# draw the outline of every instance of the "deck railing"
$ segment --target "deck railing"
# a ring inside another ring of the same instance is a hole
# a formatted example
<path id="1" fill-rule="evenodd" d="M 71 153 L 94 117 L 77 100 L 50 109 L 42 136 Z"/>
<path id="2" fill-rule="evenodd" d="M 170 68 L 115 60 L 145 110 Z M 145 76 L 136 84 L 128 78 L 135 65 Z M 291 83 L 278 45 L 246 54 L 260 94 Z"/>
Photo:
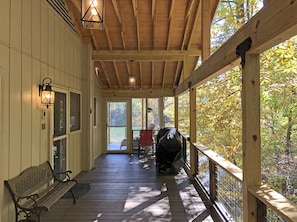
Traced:
<path id="1" fill-rule="evenodd" d="M 239 222 L 243 221 L 243 208 L 242 185 L 242 170 L 203 145 L 198 143 L 191 143 L 188 136 L 182 135 L 183 150 L 185 157 L 185 166 L 189 175 L 198 186 L 201 187 L 208 198 L 217 208 L 223 220 L 230 221 Z M 297 222 L 297 207 L 280 194 L 264 185 L 263 186 L 251 187 L 248 188 L 249 193 L 255 197 L 258 203 L 257 210 L 257 221 L 262 222 L 266 221 L 279 222 Z"/>

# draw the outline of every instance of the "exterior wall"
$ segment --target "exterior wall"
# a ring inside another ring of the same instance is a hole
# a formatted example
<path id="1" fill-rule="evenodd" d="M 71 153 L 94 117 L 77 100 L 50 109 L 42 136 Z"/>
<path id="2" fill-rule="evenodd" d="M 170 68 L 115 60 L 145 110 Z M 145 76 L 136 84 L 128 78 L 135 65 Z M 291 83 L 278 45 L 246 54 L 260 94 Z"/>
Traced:
<path id="1" fill-rule="evenodd" d="M 3 183 L 4 180 L 18 175 L 21 171 L 30 166 L 39 164 L 50 159 L 52 154 L 51 135 L 52 107 L 46 108 L 41 105 L 38 86 L 46 76 L 53 80 L 53 87 L 82 92 L 82 101 L 90 98 L 84 94 L 83 88 L 87 86 L 88 78 L 84 77 L 89 75 L 87 67 L 89 48 L 81 43 L 77 35 L 49 5 L 45 0 L 28 0 L 24 1 L 14 0 L 0 0 L 0 6 L 0 132 L 0 222 L 14 221 L 15 214 L 12 201 Z M 88 126 L 83 126 L 81 131 L 69 134 L 68 164 L 68 168 L 73 170 L 73 177 L 84 169 L 82 158 L 83 153 L 82 146 L 85 150 L 89 149 L 82 137 Z M 83 110 L 82 122 L 89 117 L 88 110 Z M 46 111 L 46 118 L 42 118 L 42 110 Z M 45 124 L 46 128 L 42 130 L 42 124 Z M 96 150 L 96 155 L 100 155 L 100 151 Z"/>

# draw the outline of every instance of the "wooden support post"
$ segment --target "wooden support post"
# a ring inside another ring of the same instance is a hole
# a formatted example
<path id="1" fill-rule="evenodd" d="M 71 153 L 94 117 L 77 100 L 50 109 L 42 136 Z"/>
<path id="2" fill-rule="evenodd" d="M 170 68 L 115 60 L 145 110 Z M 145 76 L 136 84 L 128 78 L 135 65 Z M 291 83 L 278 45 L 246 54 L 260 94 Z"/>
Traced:
<path id="1" fill-rule="evenodd" d="M 202 8 L 202 13 L 201 24 L 202 30 L 201 28 L 202 42 L 202 61 L 205 61 L 210 55 L 210 43 L 211 17 L 211 6 L 210 8 L 211 1 L 207 0 L 203 0 L 202 2 L 201 0 Z"/>
<path id="2" fill-rule="evenodd" d="M 190 139 L 191 143 L 196 143 L 197 140 L 196 135 L 196 88 L 190 88 L 190 94 L 189 92 L 190 100 Z M 195 147 L 191 146 L 190 147 L 190 171 L 191 177 L 193 177 L 197 174 L 196 170 L 197 164 L 197 159 L 195 154 L 196 150 Z"/>
<path id="3" fill-rule="evenodd" d="M 259 55 L 254 54 L 252 55 L 247 54 L 245 58 L 245 67 L 242 72 L 242 122 L 243 120 L 242 129 L 243 162 L 243 222 L 257 222 L 257 199 L 248 191 L 248 187 L 252 185 L 261 185 L 261 156 L 260 133 L 260 74 Z"/>
<path id="4" fill-rule="evenodd" d="M 209 161 L 209 166 L 210 182 L 210 198 L 212 202 L 215 202 L 217 199 L 217 168 L 216 164 L 212 161 Z"/>
<path id="5" fill-rule="evenodd" d="M 178 121 L 179 123 L 178 116 L 178 97 L 176 97 L 178 96 L 174 97 L 174 124 L 176 129 L 178 130 Z"/>
<path id="6" fill-rule="evenodd" d="M 164 116 L 164 97 L 160 97 L 158 100 L 158 108 L 159 108 L 158 112 L 159 122 L 160 128 L 164 128 L 165 127 Z"/>

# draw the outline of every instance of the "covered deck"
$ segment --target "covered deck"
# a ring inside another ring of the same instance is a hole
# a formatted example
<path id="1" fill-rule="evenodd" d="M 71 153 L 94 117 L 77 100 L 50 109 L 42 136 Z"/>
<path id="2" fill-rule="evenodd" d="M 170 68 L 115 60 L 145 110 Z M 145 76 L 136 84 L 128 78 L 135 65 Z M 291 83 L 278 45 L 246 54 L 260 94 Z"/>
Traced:
<path id="1" fill-rule="evenodd" d="M 85 194 L 77 199 L 77 203 L 73 204 L 70 198 L 62 198 L 50 211 L 42 214 L 42 222 L 48 222 L 54 221 L 59 222 L 66 221 L 81 222 L 90 221 L 94 222 L 101 221 L 198 221 L 222 221 L 216 213 L 212 204 L 205 198 L 200 190 L 196 190 L 183 168 L 177 175 L 163 174 L 157 173 L 156 165 L 154 156 L 150 153 L 141 155 L 117 154 L 104 154 L 96 159 L 94 169 L 89 172 L 83 172 L 76 177 L 82 185 L 86 183 L 90 185 L 90 190 Z"/>

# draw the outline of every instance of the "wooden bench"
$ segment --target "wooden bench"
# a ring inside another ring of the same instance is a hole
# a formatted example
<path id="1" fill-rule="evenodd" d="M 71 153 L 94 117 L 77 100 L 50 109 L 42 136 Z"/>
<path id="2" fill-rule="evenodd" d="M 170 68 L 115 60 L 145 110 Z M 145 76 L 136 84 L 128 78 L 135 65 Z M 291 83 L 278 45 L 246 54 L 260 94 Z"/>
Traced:
<path id="1" fill-rule="evenodd" d="M 49 211 L 50 207 L 62 197 L 66 192 L 71 192 L 73 199 L 73 203 L 77 203 L 72 189 L 78 182 L 77 180 L 71 179 L 69 175 L 72 171 L 67 171 L 59 174 L 65 175 L 65 180 L 59 180 L 53 170 L 49 162 L 48 161 L 38 166 L 32 166 L 25 170 L 18 176 L 9 180 L 5 180 L 4 182 L 10 193 L 14 203 L 15 207 L 15 212 L 16 216 L 15 221 L 40 221 L 40 216 L 42 211 Z"/>

